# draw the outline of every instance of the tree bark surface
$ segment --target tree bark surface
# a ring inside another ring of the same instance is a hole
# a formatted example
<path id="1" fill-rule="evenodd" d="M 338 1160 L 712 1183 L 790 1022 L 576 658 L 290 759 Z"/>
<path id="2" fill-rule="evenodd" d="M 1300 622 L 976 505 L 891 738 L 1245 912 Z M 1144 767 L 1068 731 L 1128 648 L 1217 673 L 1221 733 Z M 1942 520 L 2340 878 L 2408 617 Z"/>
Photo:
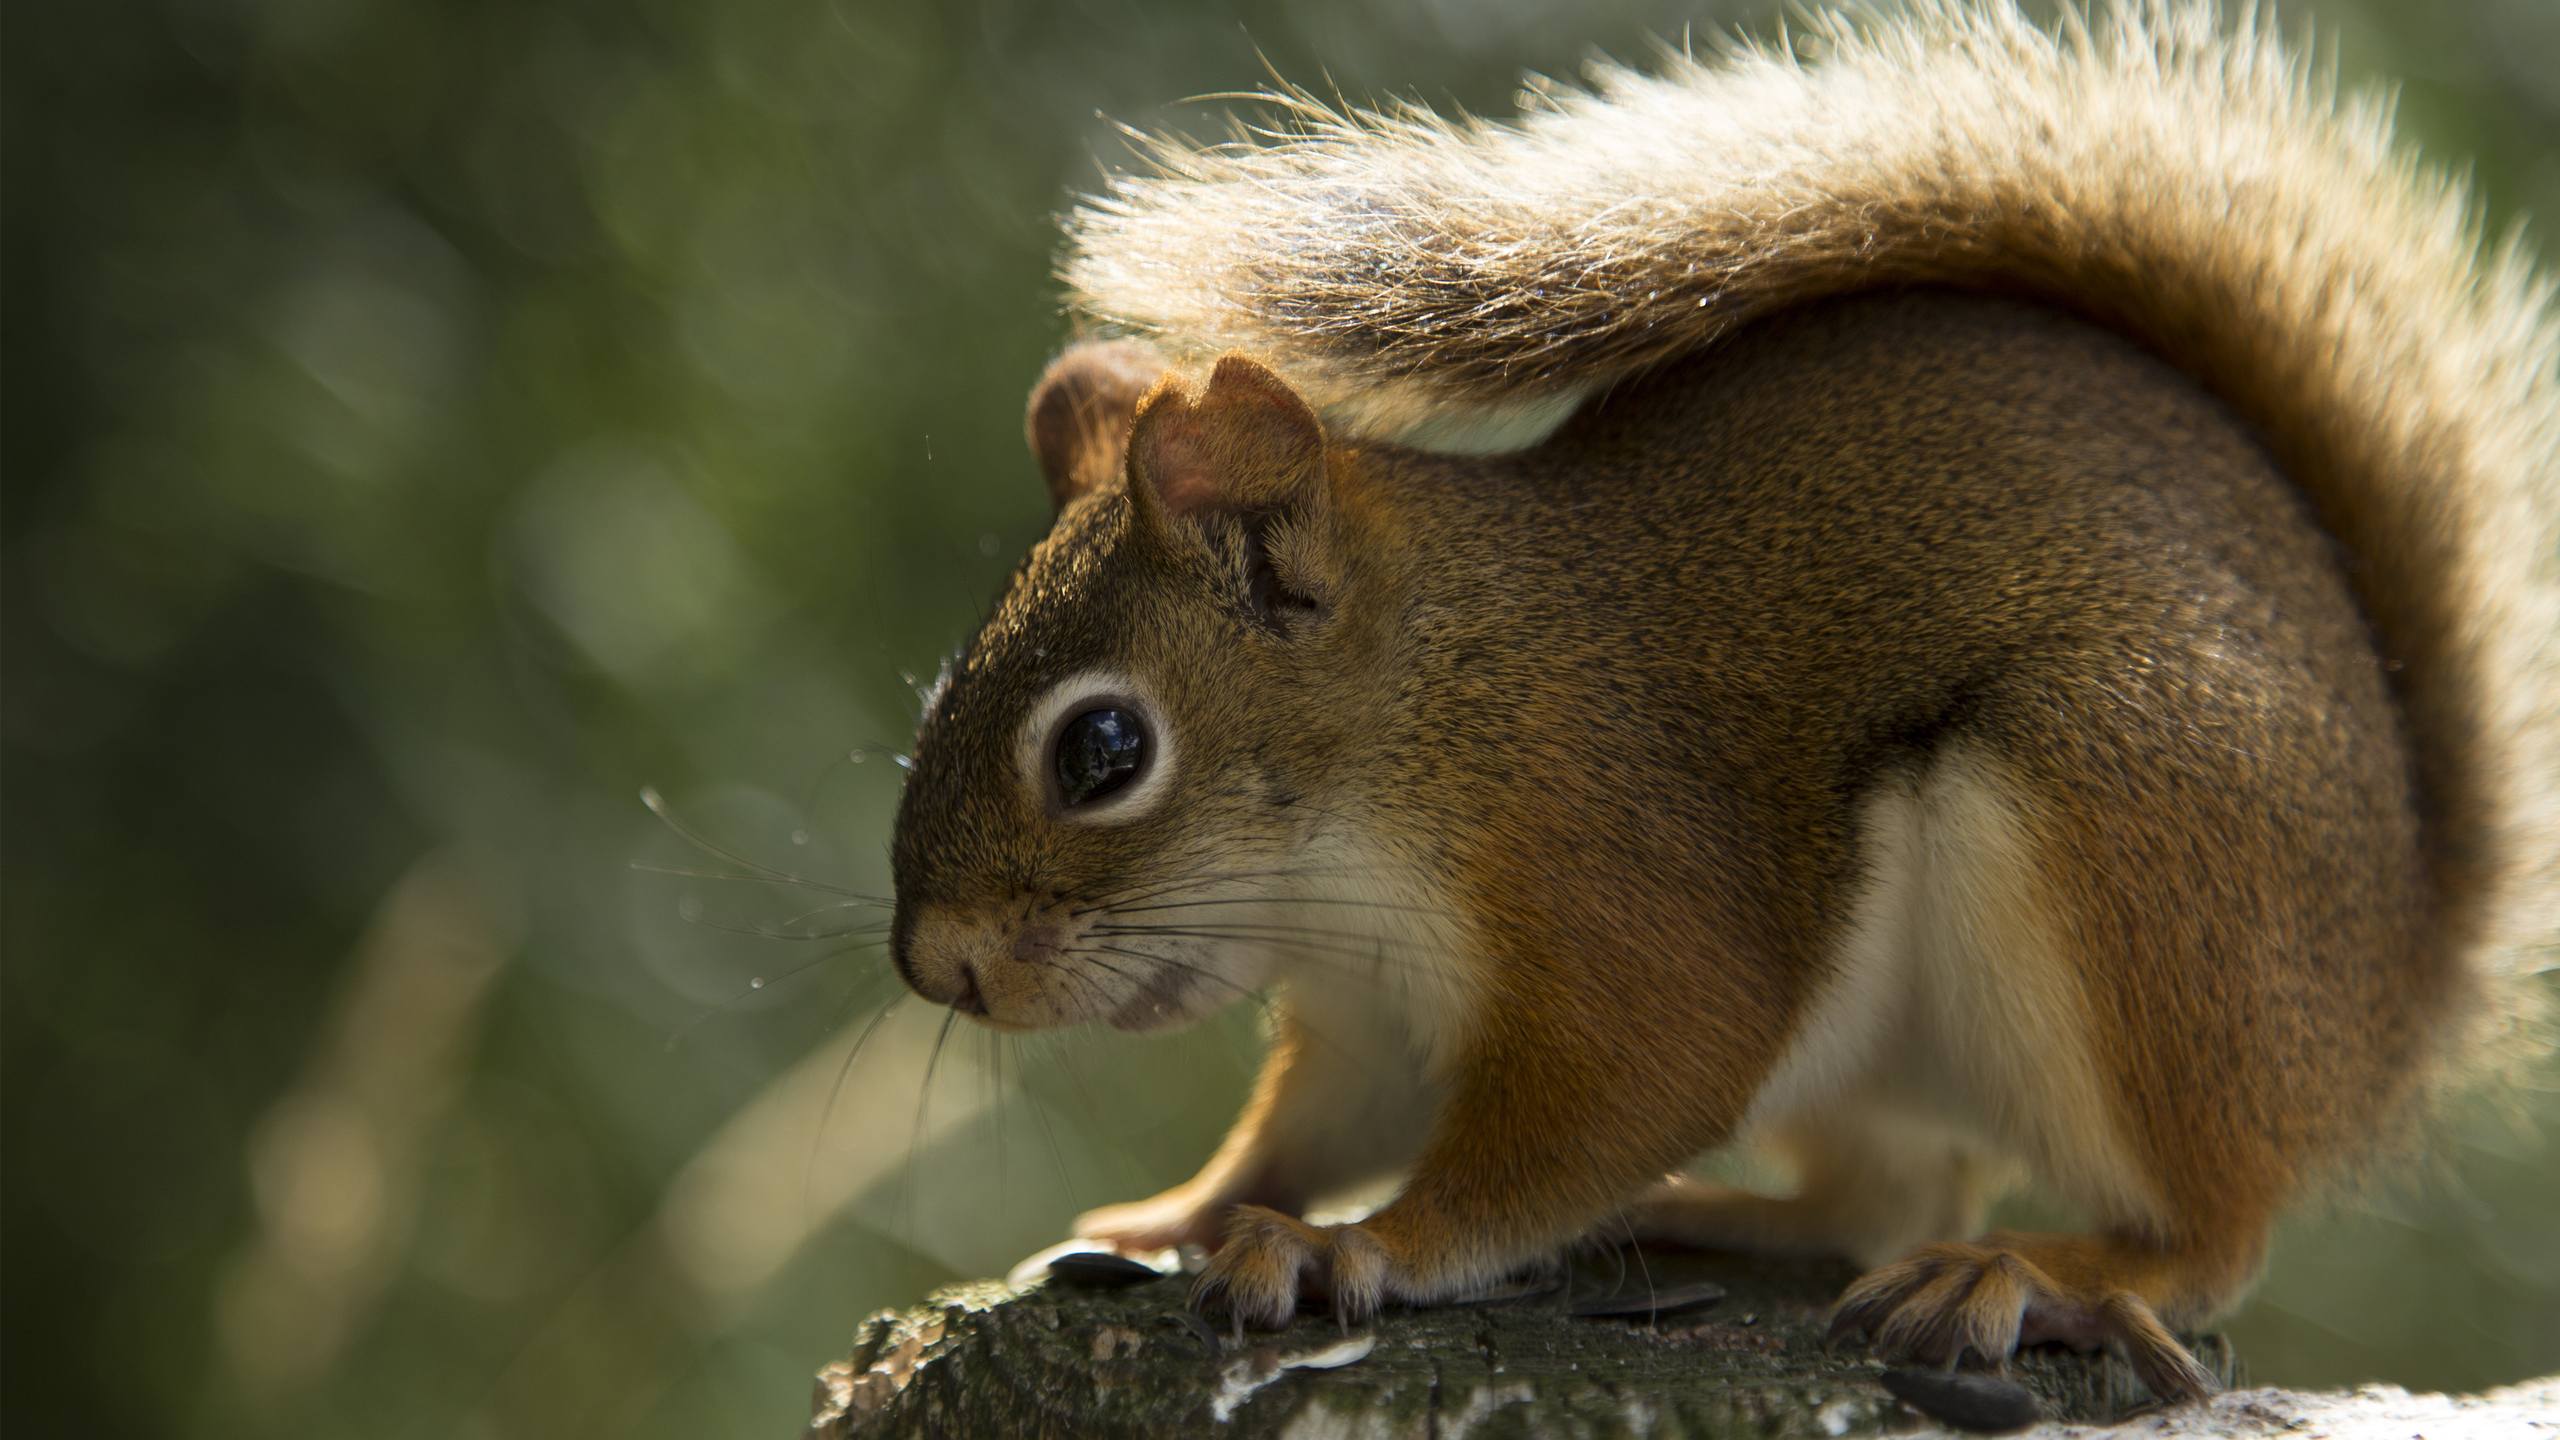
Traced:
<path id="1" fill-rule="evenodd" d="M 1909 1430 L 1929 1423 L 1885 1390 L 1883 1365 L 1855 1346 L 1827 1353 L 1822 1342 L 1829 1305 L 1853 1272 L 1821 1262 L 1650 1253 L 1582 1262 L 1565 1287 L 1497 1303 L 1390 1312 L 1350 1333 L 1319 1312 L 1280 1332 L 1237 1337 L 1188 1316 L 1183 1276 L 1112 1289 L 1082 1288 L 1053 1279 L 1025 1289 L 992 1282 L 950 1287 L 916 1308 L 873 1316 L 848 1356 L 820 1372 L 811 1437 L 1285 1436 L 1456 1437 L 1754 1436 L 1778 1440 Z M 2142 1412 L 2151 1402 L 2120 1362 L 2040 1349 L 2006 1367 L 2050 1422 L 2109 1422 Z M 1706 1283 L 1724 1295 L 1703 1308 L 1668 1314 L 1598 1317 L 1573 1313 L 1597 1294 L 1664 1295 Z M 2229 1376 L 2228 1349 L 2212 1336 L 2196 1344 L 2199 1357 Z"/>

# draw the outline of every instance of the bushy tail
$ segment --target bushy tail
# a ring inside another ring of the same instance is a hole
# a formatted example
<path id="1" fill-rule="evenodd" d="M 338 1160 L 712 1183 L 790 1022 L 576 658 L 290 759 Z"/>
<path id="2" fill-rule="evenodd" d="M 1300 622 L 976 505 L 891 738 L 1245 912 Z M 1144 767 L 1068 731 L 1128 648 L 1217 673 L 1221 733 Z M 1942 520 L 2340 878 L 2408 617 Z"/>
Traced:
<path id="1" fill-rule="evenodd" d="M 1898 22 L 1824 25 L 1788 49 L 1666 61 L 1659 75 L 1605 68 L 1584 91 L 1535 84 L 1527 115 L 1505 124 L 1328 107 L 1299 92 L 1271 96 L 1280 123 L 1214 147 L 1150 141 L 1150 170 L 1117 179 L 1073 214 L 1062 276 L 1083 315 L 1193 357 L 1246 348 L 1273 362 L 1347 432 L 1453 447 L 1532 435 L 1594 390 L 1707 346 L 1754 317 L 1816 297 L 1893 284 L 1940 283 L 2036 294 L 2131 333 L 2190 371 L 2253 424 L 2347 550 L 2414 736 L 2447 939 L 2487 974 L 2548 962 L 2560 896 L 2560 615 L 2554 487 L 2560 487 L 2560 333 L 2551 290 L 2512 241 L 2485 255 L 2465 191 L 2396 147 L 2382 101 L 2339 95 L 2253 20 L 2225 28 L 2208 4 L 2155 0 L 2047 32 L 1998 3 L 1928 5 Z"/>

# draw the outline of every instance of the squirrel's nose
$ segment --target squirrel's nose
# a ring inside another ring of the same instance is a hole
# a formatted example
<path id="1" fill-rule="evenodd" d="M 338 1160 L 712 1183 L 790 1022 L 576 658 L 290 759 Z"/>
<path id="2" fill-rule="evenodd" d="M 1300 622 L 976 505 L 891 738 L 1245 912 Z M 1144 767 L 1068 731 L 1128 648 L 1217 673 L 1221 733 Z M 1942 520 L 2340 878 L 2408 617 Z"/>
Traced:
<path id="1" fill-rule="evenodd" d="M 958 964 L 959 992 L 947 1002 L 951 1008 L 964 1014 L 983 1017 L 989 1012 L 980 990 L 975 967 L 965 960 Z"/>
<path id="2" fill-rule="evenodd" d="M 996 938 L 986 918 L 930 905 L 909 924 L 904 913 L 893 923 L 891 951 L 894 969 L 910 989 L 923 998 L 972 1017 L 985 1018 L 991 1014 L 980 969 L 982 951 Z"/>

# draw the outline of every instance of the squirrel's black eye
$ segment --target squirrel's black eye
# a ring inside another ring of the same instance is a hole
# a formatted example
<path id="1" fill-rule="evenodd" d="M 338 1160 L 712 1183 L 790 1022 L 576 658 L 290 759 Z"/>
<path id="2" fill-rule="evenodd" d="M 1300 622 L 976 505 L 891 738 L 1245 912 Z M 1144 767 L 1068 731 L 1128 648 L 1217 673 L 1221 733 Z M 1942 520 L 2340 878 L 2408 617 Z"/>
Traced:
<path id="1" fill-rule="evenodd" d="M 1106 708 L 1087 711 L 1069 720 L 1060 734 L 1056 746 L 1055 767 L 1062 802 L 1069 807 L 1085 804 L 1120 789 L 1136 774 L 1144 758 L 1147 740 L 1143 725 L 1135 715 L 1123 710 Z"/>

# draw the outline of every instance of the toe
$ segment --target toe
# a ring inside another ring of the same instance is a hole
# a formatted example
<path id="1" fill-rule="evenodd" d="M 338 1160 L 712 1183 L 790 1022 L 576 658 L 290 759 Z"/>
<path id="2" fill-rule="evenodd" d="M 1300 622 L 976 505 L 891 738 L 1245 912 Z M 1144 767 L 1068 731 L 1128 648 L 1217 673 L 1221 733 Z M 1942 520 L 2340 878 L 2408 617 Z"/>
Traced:
<path id="1" fill-rule="evenodd" d="M 1907 1357 L 1938 1364 L 1952 1364 L 1962 1343 L 1954 1327 L 1959 1307 L 1974 1285 L 1978 1275 L 1971 1266 L 1949 1266 L 1899 1300 L 1874 1329 L 1874 1342 L 1878 1351 L 1889 1356 Z"/>
<path id="2" fill-rule="evenodd" d="M 1298 1285 L 1296 1257 L 1270 1248 L 1230 1245 L 1221 1250 L 1195 1282 L 1190 1296 L 1193 1308 L 1205 1312 L 1225 1311 L 1242 1328 L 1281 1328 L 1294 1316 Z"/>
<path id="3" fill-rule="evenodd" d="M 2152 1393 L 2164 1399 L 2176 1401 L 2205 1399 L 2222 1388 L 2218 1377 L 2194 1357 L 2159 1320 L 2149 1305 L 2133 1293 L 2120 1291 L 2106 1297 L 2097 1308 L 2112 1336 L 2122 1344 L 2125 1356 Z"/>
<path id="4" fill-rule="evenodd" d="M 2018 1347 L 2023 1316 L 2036 1297 L 2050 1293 L 2050 1285 L 2031 1265 L 2007 1253 L 1993 1253 L 1950 1320 L 1954 1347 L 1943 1363 L 1953 1364 L 1967 1348 L 1986 1362 L 1997 1363 L 2014 1353 Z"/>
<path id="5" fill-rule="evenodd" d="M 1319 1253 L 1308 1226 L 1275 1212 L 1257 1207 L 1239 1207 L 1231 1219 L 1225 1241 L 1194 1285 L 1191 1298 L 1195 1310 L 1225 1309 L 1241 1327 L 1280 1328 L 1293 1319 L 1302 1279 Z"/>
<path id="6" fill-rule="evenodd" d="M 1927 1247 L 1905 1259 L 1869 1272 L 1853 1283 L 1836 1304 L 1826 1343 L 1837 1343 L 1876 1331 L 1908 1296 L 1934 1279 L 1947 1263 L 1936 1247 Z"/>
<path id="7" fill-rule="evenodd" d="M 1331 1258 L 1328 1280 L 1334 1314 L 1345 1325 L 1365 1322 L 1376 1314 L 1384 1297 L 1391 1264 L 1385 1248 L 1373 1237 L 1357 1226 L 1346 1226 L 1330 1232 Z"/>

